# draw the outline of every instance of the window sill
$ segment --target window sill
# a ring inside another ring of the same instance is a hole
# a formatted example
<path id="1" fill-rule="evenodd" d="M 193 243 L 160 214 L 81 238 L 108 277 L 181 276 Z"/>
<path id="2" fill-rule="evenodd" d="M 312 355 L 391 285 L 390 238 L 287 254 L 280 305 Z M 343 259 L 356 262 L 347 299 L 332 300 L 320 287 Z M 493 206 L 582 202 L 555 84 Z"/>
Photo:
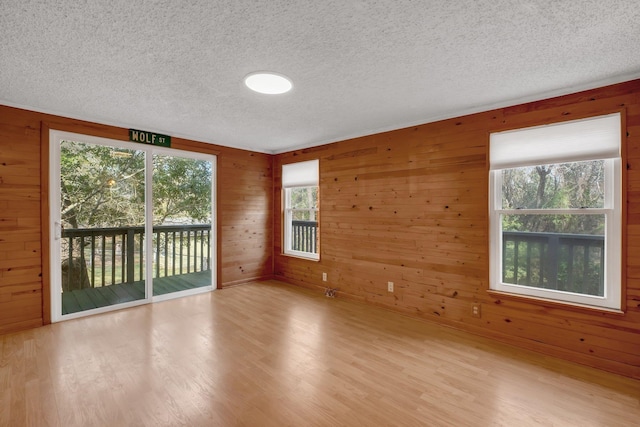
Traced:
<path id="1" fill-rule="evenodd" d="M 553 300 L 532 296 L 523 295 L 490 289 L 487 291 L 491 297 L 499 300 L 502 299 L 506 299 L 529 303 L 536 304 L 552 308 L 568 310 L 587 314 L 612 315 L 617 317 L 626 315 L 623 310 L 592 306 L 569 302 Z"/>
<path id="2" fill-rule="evenodd" d="M 318 262 L 320 261 L 320 257 L 319 254 L 311 256 L 301 253 L 283 252 L 282 255 L 285 256 L 299 259 L 311 261 Z"/>

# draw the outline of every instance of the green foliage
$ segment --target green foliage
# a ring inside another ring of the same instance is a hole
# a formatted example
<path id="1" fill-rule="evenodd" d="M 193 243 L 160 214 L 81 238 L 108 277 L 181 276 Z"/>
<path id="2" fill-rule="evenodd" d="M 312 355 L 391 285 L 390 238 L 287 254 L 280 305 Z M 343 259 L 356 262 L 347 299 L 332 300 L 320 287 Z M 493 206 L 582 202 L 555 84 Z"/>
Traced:
<path id="1" fill-rule="evenodd" d="M 190 218 L 192 222 L 207 223 L 211 222 L 211 194 L 212 176 L 211 163 L 207 161 L 165 156 L 154 156 L 153 188 L 154 208 L 154 223 L 160 224 L 169 218 L 177 219 L 186 217 Z"/>
<path id="2" fill-rule="evenodd" d="M 578 162 L 507 169 L 502 172 L 502 206 L 506 209 L 556 209 L 579 208 L 596 208 L 604 206 L 604 160 Z M 510 215 L 503 224 L 505 230 L 516 231 L 547 232 L 588 234 L 602 234 L 604 225 L 599 215 L 524 215 Z"/>
<path id="3" fill-rule="evenodd" d="M 318 189 L 317 185 L 312 187 L 299 187 L 288 189 L 289 204 L 293 214 L 293 220 L 301 220 L 316 221 L 316 214 L 318 207 Z"/>
<path id="4" fill-rule="evenodd" d="M 64 141 L 61 147 L 61 203 L 63 225 L 75 228 L 91 226 L 102 227 L 144 224 L 144 152 L 133 150 L 119 150 L 109 147 Z"/>
<path id="5" fill-rule="evenodd" d="M 69 141 L 64 141 L 61 146 L 61 206 L 63 226 L 74 228 L 105 227 L 116 227 L 142 225 L 145 221 L 145 152 L 132 149 L 123 149 Z M 168 219 L 175 219 L 184 222 L 210 222 L 211 192 L 211 180 L 212 172 L 210 162 L 169 156 L 156 156 L 154 160 L 153 186 L 154 190 L 154 223 L 159 224 Z"/>

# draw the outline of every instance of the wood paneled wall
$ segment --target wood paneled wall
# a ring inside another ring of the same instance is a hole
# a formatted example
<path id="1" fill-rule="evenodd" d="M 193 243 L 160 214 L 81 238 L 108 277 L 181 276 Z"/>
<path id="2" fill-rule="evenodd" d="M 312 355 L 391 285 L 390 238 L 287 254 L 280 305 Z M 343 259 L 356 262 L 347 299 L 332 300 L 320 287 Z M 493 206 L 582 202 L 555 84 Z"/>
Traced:
<path id="1" fill-rule="evenodd" d="M 278 279 L 309 288 L 338 288 L 337 297 L 358 300 L 489 337 L 537 351 L 640 379 L 640 84 L 639 80 L 572 95 L 472 115 L 277 155 L 274 164 L 274 225 L 275 274 Z M 570 309 L 557 305 L 489 293 L 488 222 L 488 144 L 490 132 L 536 125 L 609 113 L 621 110 L 626 123 L 626 160 L 628 164 L 624 185 L 626 197 L 626 230 L 624 234 L 626 307 L 625 314 L 614 314 L 585 309 Z M 282 227 L 280 175 L 282 164 L 320 158 L 320 236 L 321 260 L 317 262 L 281 255 Z M 472 317 L 472 304 L 481 304 L 481 318 Z M 387 292 L 387 281 L 395 282 L 395 293 Z M 328 282 L 322 282 L 322 272 L 328 272 Z"/>
<path id="2" fill-rule="evenodd" d="M 40 175 L 45 168 L 47 148 L 41 146 L 41 133 L 49 128 L 128 141 L 128 130 L 12 108 L 0 105 L 0 333 L 39 326 L 48 322 L 48 274 L 46 270 L 47 248 L 41 244 L 47 233 L 46 202 L 47 198 L 46 177 Z M 174 138 L 172 144 L 174 148 L 213 154 L 217 155 L 217 188 L 218 216 L 217 281 L 219 288 L 259 278 L 272 277 L 272 249 L 272 156 L 214 145 Z"/>
<path id="3" fill-rule="evenodd" d="M 313 289 L 338 288 L 338 297 L 365 302 L 563 358 L 637 378 L 640 372 L 640 80 L 571 95 L 272 156 L 175 138 L 173 147 L 218 155 L 218 286 L 226 286 L 273 275 L 288 282 Z M 625 257 L 624 282 L 626 311 L 619 315 L 500 296 L 488 292 L 488 133 L 612 112 L 622 110 L 626 126 L 625 154 L 627 165 L 624 186 L 626 199 L 624 245 Z M 39 326 L 46 321 L 48 282 L 43 266 L 43 238 L 48 220 L 41 213 L 47 190 L 42 184 L 41 132 L 48 127 L 127 141 L 128 130 L 0 106 L 0 333 Z M 282 163 L 320 158 L 321 260 L 316 262 L 281 255 L 282 223 L 280 176 Z M 482 318 L 471 317 L 471 304 L 482 304 Z M 387 281 L 395 282 L 395 293 L 387 293 Z M 322 272 L 328 272 L 328 282 L 322 282 Z"/>

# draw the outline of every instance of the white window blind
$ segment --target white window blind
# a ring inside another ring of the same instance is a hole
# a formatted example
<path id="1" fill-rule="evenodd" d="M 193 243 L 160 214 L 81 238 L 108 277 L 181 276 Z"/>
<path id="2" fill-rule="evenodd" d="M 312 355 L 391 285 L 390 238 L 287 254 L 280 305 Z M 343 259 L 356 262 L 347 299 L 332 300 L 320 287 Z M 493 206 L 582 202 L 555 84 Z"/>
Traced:
<path id="1" fill-rule="evenodd" d="M 316 158 L 316 160 L 307 161 L 283 165 L 282 168 L 282 188 L 318 186 L 319 177 L 319 162 Z"/>
<path id="2" fill-rule="evenodd" d="M 620 157 L 621 124 L 620 113 L 614 113 L 609 115 L 542 126 L 533 127 L 496 133 L 492 133 L 490 137 L 490 164 L 492 170 L 556 163 L 584 161 L 600 159 L 615 158 Z"/>

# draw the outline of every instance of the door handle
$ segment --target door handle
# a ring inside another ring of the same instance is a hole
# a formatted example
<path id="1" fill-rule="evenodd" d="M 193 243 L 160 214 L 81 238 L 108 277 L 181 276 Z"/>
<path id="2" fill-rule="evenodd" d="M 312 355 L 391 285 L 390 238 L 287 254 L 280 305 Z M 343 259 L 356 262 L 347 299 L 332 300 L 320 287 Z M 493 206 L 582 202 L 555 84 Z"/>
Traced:
<path id="1" fill-rule="evenodd" d="M 54 222 L 54 236 L 55 240 L 59 240 L 61 239 L 62 229 L 61 224 L 58 222 Z"/>

